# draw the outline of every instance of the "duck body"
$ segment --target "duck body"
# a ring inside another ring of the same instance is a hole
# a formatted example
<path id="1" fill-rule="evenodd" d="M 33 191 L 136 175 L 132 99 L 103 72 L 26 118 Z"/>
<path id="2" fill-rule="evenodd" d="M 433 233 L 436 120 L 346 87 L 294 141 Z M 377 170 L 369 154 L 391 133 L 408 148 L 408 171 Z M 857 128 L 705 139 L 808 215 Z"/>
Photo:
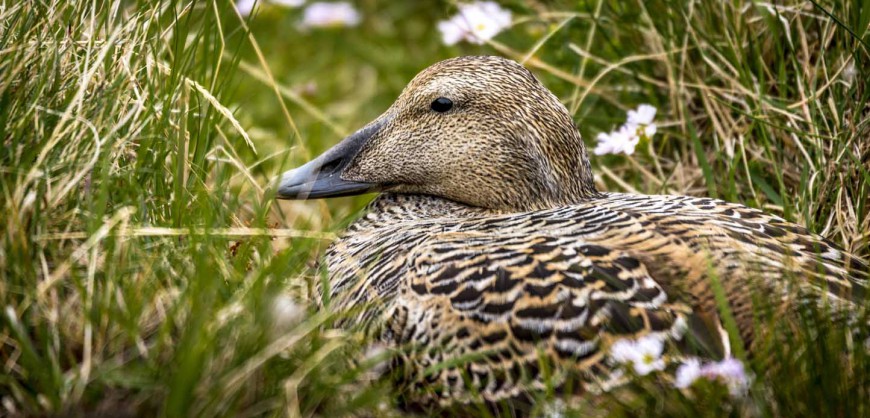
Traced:
<path id="1" fill-rule="evenodd" d="M 778 309 L 807 294 L 839 305 L 865 299 L 868 265 L 800 226 L 746 206 L 709 198 L 608 193 L 596 191 L 586 148 L 567 109 L 527 69 L 512 61 L 496 57 L 459 57 L 434 64 L 420 73 L 382 115 L 317 158 L 282 175 L 277 192 L 278 198 L 305 199 L 382 192 L 329 248 L 324 261 L 329 280 L 319 288 L 327 309 L 347 311 L 346 326 L 367 328 L 398 352 L 394 364 L 413 404 L 441 405 L 478 400 L 497 401 L 556 386 L 585 392 L 604 390 L 628 378 L 610 349 L 617 343 L 652 337 L 664 346 L 664 358 L 677 359 L 684 355 L 718 358 L 730 356 L 732 340 L 740 340 L 749 348 L 756 334 L 753 307 L 759 299 Z M 737 336 L 724 332 L 726 321 L 736 326 Z"/>
<path id="2" fill-rule="evenodd" d="M 729 341 L 721 332 L 721 307 L 716 304 L 714 279 L 721 285 L 744 342 L 750 345 L 753 335 L 753 290 L 789 295 L 793 288 L 826 288 L 835 300 L 862 297 L 863 285 L 850 276 L 859 265 L 827 240 L 785 220 L 745 206 L 714 199 L 682 196 L 602 193 L 581 203 L 530 212 L 498 213 L 431 196 L 381 194 L 329 249 L 325 260 L 330 276 L 331 310 L 366 306 L 350 323 L 379 324 L 380 338 L 392 346 L 405 346 L 400 363 L 413 372 L 404 381 L 422 390 L 417 402 L 450 404 L 477 392 L 489 401 L 513 398 L 531 389 L 541 389 L 575 375 L 587 391 L 599 391 L 619 382 L 606 348 L 618 339 L 655 334 L 677 346 L 700 345 L 705 356 L 727 357 Z M 556 366 L 556 376 L 540 375 L 542 356 Z M 443 368 L 434 376 L 422 373 L 443 364 L 462 364 Z"/>

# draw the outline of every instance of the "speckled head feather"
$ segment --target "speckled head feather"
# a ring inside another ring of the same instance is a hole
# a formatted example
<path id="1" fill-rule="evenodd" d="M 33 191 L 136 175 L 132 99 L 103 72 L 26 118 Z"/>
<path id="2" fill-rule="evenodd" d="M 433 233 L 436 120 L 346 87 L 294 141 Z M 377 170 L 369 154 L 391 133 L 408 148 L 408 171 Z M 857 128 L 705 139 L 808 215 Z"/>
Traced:
<path id="1" fill-rule="evenodd" d="M 530 72 L 514 61 L 494 56 L 467 56 L 442 61 L 431 66 L 416 76 L 387 111 L 345 142 L 356 142 L 356 146 L 347 146 L 342 156 L 340 179 L 374 186 L 358 188 L 360 192 L 372 189 L 437 196 L 472 206 L 501 211 L 517 211 L 550 208 L 578 202 L 596 194 L 585 146 L 566 108 Z M 441 113 L 433 109 L 433 101 L 447 99 L 453 106 Z"/>

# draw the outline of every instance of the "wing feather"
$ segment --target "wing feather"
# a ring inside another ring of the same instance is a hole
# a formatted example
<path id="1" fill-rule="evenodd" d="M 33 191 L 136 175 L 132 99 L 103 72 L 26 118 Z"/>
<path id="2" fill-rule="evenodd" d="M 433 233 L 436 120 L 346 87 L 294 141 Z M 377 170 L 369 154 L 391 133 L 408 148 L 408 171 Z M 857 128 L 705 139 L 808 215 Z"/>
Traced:
<path id="1" fill-rule="evenodd" d="M 685 329 L 683 318 L 692 312 L 684 305 L 671 304 L 666 293 L 650 273 L 643 261 L 626 252 L 595 244 L 579 242 L 563 243 L 556 237 L 469 233 L 446 233 L 434 235 L 419 245 L 409 257 L 407 285 L 401 285 L 389 326 L 392 341 L 410 346 L 403 354 L 403 361 L 414 363 L 412 369 L 430 372 L 407 377 L 409 385 L 425 381 L 429 394 L 417 394 L 415 398 L 450 403 L 477 390 L 488 400 L 493 401 L 513 396 L 525 389 L 538 388 L 561 381 L 571 374 L 588 383 L 606 380 L 607 346 L 616 339 L 658 333 L 668 337 L 681 337 Z M 558 364 L 548 383 L 539 372 L 543 364 Z M 424 342 L 419 339 L 423 335 L 431 337 Z M 438 363 L 455 365 L 438 368 Z M 429 341 L 447 342 L 440 346 Z M 473 383 L 475 390 L 464 386 Z"/>

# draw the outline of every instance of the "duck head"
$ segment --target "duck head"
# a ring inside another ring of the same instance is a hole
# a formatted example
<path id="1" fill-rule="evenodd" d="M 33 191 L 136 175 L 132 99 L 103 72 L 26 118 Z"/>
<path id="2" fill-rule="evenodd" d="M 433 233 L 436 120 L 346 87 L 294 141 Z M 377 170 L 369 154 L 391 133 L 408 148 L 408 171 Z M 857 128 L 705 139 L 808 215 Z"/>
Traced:
<path id="1" fill-rule="evenodd" d="M 434 64 L 417 75 L 404 90 L 393 105 L 379 117 L 312 161 L 281 176 L 276 197 L 286 199 L 305 199 L 352 195 L 375 191 L 433 195 L 472 206 L 504 211 L 533 210 L 575 203 L 596 194 L 586 149 L 568 111 L 529 71 L 514 61 L 493 56 L 466 56 L 447 60 Z"/>

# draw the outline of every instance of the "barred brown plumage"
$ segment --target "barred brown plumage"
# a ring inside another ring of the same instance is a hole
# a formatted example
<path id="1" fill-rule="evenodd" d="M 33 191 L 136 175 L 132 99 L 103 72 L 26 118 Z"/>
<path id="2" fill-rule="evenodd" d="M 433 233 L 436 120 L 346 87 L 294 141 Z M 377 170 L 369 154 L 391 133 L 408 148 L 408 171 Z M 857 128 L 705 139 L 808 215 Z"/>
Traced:
<path id="1" fill-rule="evenodd" d="M 666 338 L 673 351 L 703 348 L 708 356 L 727 356 L 730 341 L 723 337 L 715 284 L 720 283 L 742 339 L 750 346 L 754 335 L 752 288 L 769 292 L 771 299 L 788 297 L 796 287 L 841 303 L 864 298 L 868 279 L 868 264 L 841 250 L 827 240 L 781 218 L 741 205 L 708 198 L 601 193 L 595 190 L 586 150 L 566 108 L 526 70 L 515 62 L 495 57 L 463 57 L 437 63 L 416 77 L 397 100 L 381 117 L 305 166 L 285 174 L 278 195 L 283 198 L 329 197 L 377 190 L 384 191 L 330 248 L 324 260 L 329 276 L 330 310 L 365 306 L 348 324 L 372 324 L 384 341 L 401 348 L 394 365 L 404 369 L 400 381 L 411 389 L 411 403 L 442 404 L 470 401 L 478 394 L 490 402 L 513 397 L 576 377 L 585 391 L 600 390 L 620 381 L 607 350 L 616 340 L 654 334 Z M 445 112 L 433 112 L 429 103 L 440 98 L 450 99 L 454 105 Z"/>

